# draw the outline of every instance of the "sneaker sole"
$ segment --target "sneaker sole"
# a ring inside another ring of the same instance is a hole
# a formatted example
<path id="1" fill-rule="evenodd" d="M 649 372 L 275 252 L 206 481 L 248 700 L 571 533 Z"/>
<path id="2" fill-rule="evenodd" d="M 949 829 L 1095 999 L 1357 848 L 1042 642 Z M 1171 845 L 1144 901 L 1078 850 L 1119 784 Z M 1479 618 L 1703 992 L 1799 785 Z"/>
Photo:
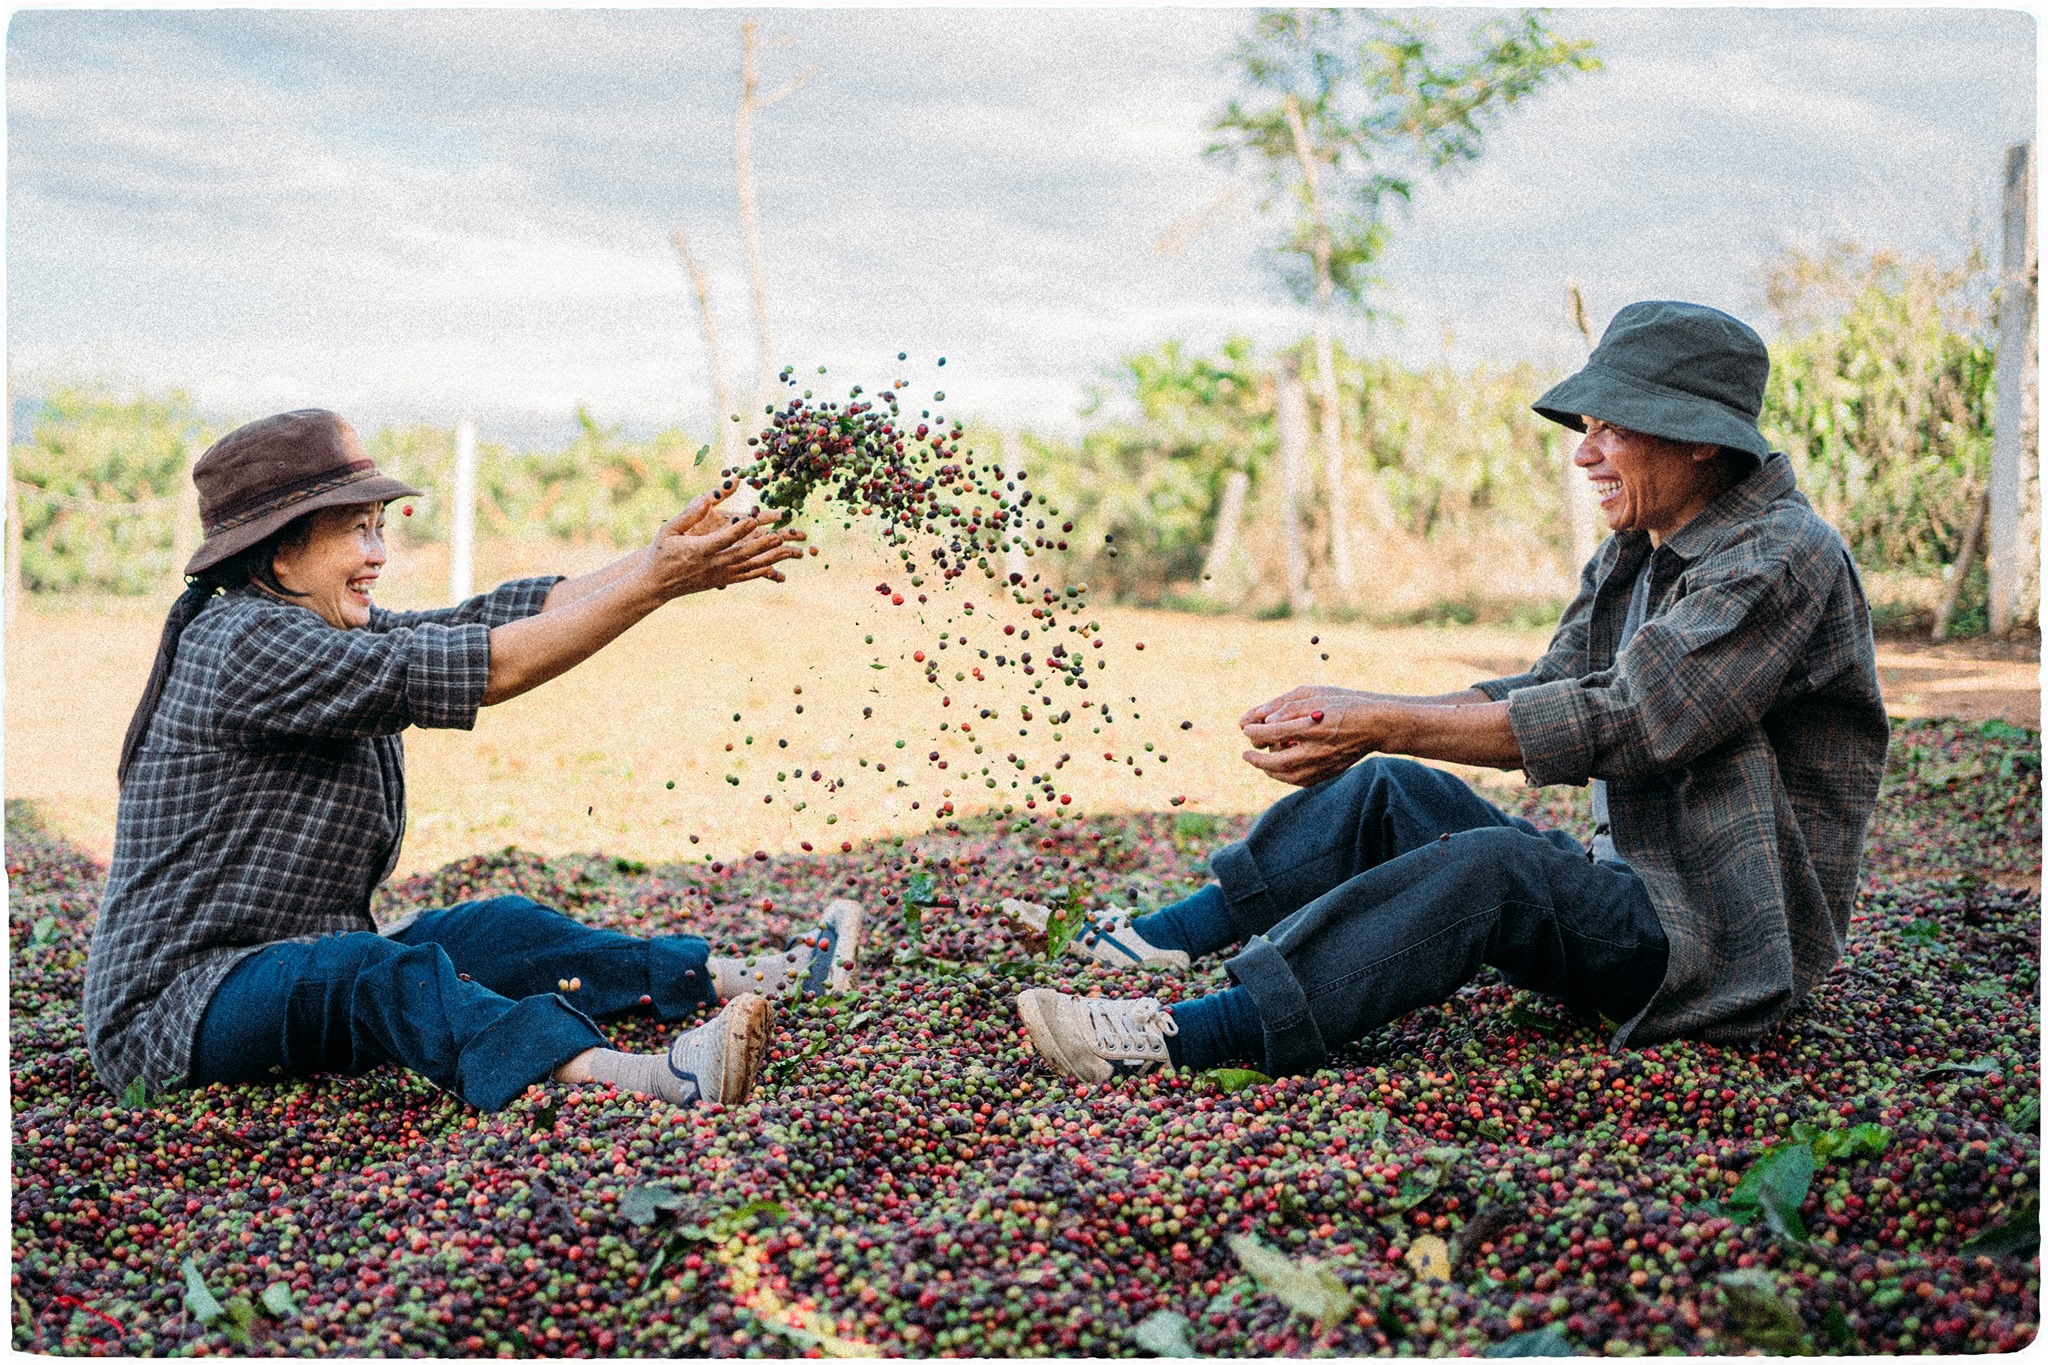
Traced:
<path id="1" fill-rule="evenodd" d="M 726 1017 L 721 1088 L 715 1098 L 720 1104 L 731 1105 L 743 1102 L 751 1092 L 765 1063 L 772 1035 L 774 1009 L 768 1000 L 758 994 L 746 993 L 732 999 L 724 1012 Z"/>
<path id="2" fill-rule="evenodd" d="M 1035 903 L 1006 897 L 1000 903 L 1000 913 L 1005 923 L 1018 937 L 1029 952 L 1043 952 L 1048 944 L 1047 928 L 1050 913 L 1046 908 Z"/>
<path id="3" fill-rule="evenodd" d="M 1016 1004 L 1034 1049 L 1040 1057 L 1061 1074 L 1091 1082 L 1108 1080 L 1115 1073 L 1111 1065 L 1090 1050 L 1078 1057 L 1072 1056 L 1060 1044 L 1050 1015 L 1058 1008 L 1060 993 L 1043 988 L 1034 988 L 1019 994 Z"/>

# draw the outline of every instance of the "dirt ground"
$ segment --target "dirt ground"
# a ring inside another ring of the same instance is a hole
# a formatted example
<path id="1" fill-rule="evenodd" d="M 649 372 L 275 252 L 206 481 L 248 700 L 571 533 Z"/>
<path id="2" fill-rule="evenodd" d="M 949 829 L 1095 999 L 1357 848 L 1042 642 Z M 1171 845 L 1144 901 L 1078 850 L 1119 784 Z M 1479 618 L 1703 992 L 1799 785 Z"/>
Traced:
<path id="1" fill-rule="evenodd" d="M 482 714 L 474 732 L 414 731 L 407 735 L 410 823 L 401 872 L 512 844 L 543 853 L 591 850 L 651 861 L 911 831 L 930 822 L 928 771 L 913 788 L 896 789 L 859 768 L 858 759 L 922 759 L 909 750 L 937 743 L 937 724 L 1005 703 L 1013 718 L 993 745 L 1044 772 L 1063 754 L 1103 746 L 1112 762 L 1086 751 L 1059 776 L 1081 810 L 1163 809 L 1177 795 L 1191 812 L 1258 810 L 1284 791 L 1242 762 L 1234 721 L 1246 706 L 1308 681 L 1340 682 L 1390 692 L 1434 693 L 1520 670 L 1543 649 L 1548 632 L 1483 627 L 1394 629 L 1099 609 L 1107 670 L 1092 672 L 1089 698 L 1118 706 L 1115 724 L 1053 738 L 1044 724 L 1015 727 L 1015 706 L 1032 700 L 1018 681 L 946 686 L 953 705 L 943 708 L 910 653 L 967 623 L 957 608 L 975 589 L 935 597 L 927 607 L 891 607 L 873 591 L 884 567 L 841 551 L 807 563 L 788 585 L 755 584 L 677 602 L 566 678 Z M 166 601 L 24 606 L 5 640 L 5 794 L 39 801 L 56 830 L 104 857 L 112 849 L 117 746 L 147 672 Z M 1897 717 L 1941 715 L 2040 724 L 2039 648 L 1884 640 L 1878 658 L 1890 708 Z M 788 739 L 787 758 L 862 779 L 802 812 L 757 798 Z M 392 606 L 424 606 L 441 599 L 446 563 L 428 550 L 388 572 L 380 598 Z M 486 549 L 480 581 L 595 563 L 594 553 L 500 544 Z M 1157 759 L 1144 744 L 1170 756 L 1170 764 L 1134 769 L 1124 758 Z M 1080 693 L 1047 691 L 1047 699 L 1078 708 Z M 972 809 L 964 784 L 953 799 L 962 815 Z M 723 779 L 740 774 L 745 795 Z"/>

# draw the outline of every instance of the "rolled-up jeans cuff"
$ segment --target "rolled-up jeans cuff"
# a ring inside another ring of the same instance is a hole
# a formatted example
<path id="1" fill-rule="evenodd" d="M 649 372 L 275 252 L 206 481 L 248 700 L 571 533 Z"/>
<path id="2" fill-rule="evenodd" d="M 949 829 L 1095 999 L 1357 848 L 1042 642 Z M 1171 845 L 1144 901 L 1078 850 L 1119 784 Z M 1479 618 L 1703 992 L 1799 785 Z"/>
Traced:
<path id="1" fill-rule="evenodd" d="M 690 1017 L 706 1006 L 716 1006 L 718 997 L 708 968 L 709 944 L 704 938 L 682 935 L 648 939 L 649 992 L 657 1018 L 667 1023 Z"/>
<path id="2" fill-rule="evenodd" d="M 1224 896 L 1225 905 L 1240 942 L 1249 942 L 1283 917 L 1274 903 L 1261 873 L 1246 844 L 1240 841 L 1217 850 L 1210 858 L 1211 869 Z"/>
<path id="3" fill-rule="evenodd" d="M 520 1000 L 466 1042 L 456 1062 L 456 1079 L 461 1098 L 480 1109 L 491 1111 L 502 1109 L 532 1084 L 548 1079 L 560 1066 L 589 1049 L 607 1047 L 609 1042 L 597 1025 L 557 995 L 535 995 Z"/>
<path id="4" fill-rule="evenodd" d="M 1305 1074 L 1321 1068 L 1329 1053 L 1298 978 L 1280 950 L 1268 939 L 1254 935 L 1242 950 L 1223 965 L 1231 978 L 1248 992 L 1261 1017 L 1267 1074 L 1274 1076 Z"/>

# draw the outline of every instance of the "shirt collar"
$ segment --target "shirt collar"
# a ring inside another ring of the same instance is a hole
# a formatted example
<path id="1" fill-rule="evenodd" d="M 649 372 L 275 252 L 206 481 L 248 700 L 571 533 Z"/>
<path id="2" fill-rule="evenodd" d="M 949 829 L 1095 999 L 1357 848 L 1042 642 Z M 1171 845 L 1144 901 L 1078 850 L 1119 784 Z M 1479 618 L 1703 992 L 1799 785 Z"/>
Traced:
<path id="1" fill-rule="evenodd" d="M 1719 545 L 1730 530 L 1752 520 L 1771 504 L 1796 491 L 1796 479 L 1789 458 L 1776 451 L 1745 478 L 1721 494 L 1708 507 L 1663 542 L 1662 548 L 1689 562 Z"/>

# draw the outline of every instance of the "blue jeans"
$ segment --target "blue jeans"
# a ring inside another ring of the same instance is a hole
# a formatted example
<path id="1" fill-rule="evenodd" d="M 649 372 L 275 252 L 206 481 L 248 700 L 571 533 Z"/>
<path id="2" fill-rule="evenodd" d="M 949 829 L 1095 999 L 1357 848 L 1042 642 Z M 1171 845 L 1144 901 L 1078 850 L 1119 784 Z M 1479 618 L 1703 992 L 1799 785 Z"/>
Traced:
<path id="1" fill-rule="evenodd" d="M 195 1039 L 189 1080 L 196 1086 L 218 1081 L 252 1083 L 329 1073 L 354 1076 L 391 1061 L 411 1069 L 481 1109 L 495 1111 L 587 1049 L 608 1046 L 596 1022 L 639 1011 L 668 1022 L 686 1018 L 717 999 L 706 966 L 709 948 L 701 937 L 639 938 L 586 926 L 521 896 L 509 895 L 425 913 L 392 937 L 362 931 L 269 945 L 239 962 L 214 992 Z M 565 978 L 580 978 L 573 1005 L 557 988 Z"/>
<path id="2" fill-rule="evenodd" d="M 1506 815 L 1449 773 L 1404 759 L 1373 757 L 1337 778 L 1285 797 L 1262 815 L 1244 841 L 1221 848 L 1210 861 L 1244 946 L 1225 968 L 1252 998 L 1262 1019 L 1266 1070 L 1275 1075 L 1313 1072 L 1339 1047 L 1418 1007 L 1441 1003 L 1490 964 L 1511 982 L 1557 998 L 1575 1011 L 1627 1022 L 1648 1004 L 1663 980 L 1668 946 L 1641 880 L 1622 862 L 1595 862 L 1573 837 Z"/>

